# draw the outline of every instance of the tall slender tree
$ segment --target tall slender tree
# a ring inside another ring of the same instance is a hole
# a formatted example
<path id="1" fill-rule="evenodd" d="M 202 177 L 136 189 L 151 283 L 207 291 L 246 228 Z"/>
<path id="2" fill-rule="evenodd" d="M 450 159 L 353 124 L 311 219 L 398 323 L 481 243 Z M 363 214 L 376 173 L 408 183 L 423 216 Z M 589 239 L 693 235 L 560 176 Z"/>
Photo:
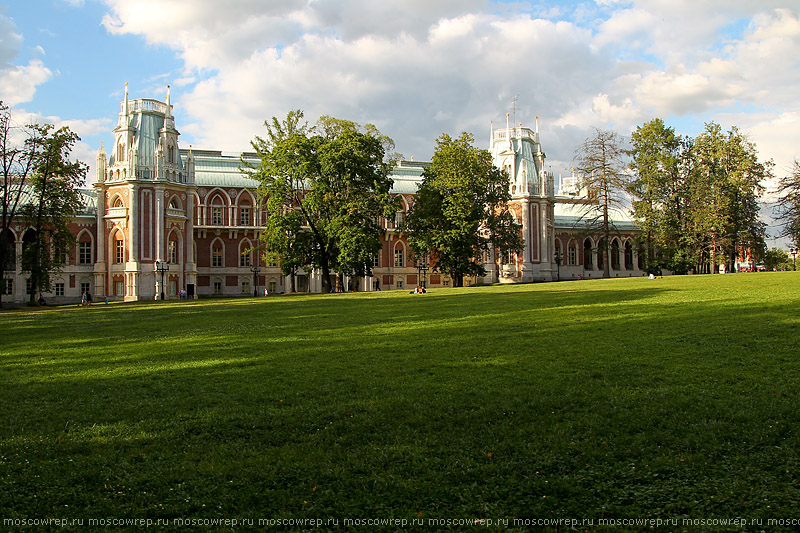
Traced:
<path id="1" fill-rule="evenodd" d="M 666 127 L 662 119 L 656 118 L 638 127 L 631 136 L 632 147 L 630 168 L 634 174 L 629 189 L 634 198 L 632 203 L 633 213 L 642 229 L 640 238 L 646 252 L 646 269 L 653 274 L 665 267 L 675 272 L 685 272 L 689 268 L 683 250 L 683 224 L 685 184 L 681 170 L 682 150 L 686 145 L 685 140 L 670 127 Z M 663 258 L 656 260 L 656 248 Z"/>
<path id="2" fill-rule="evenodd" d="M 599 252 L 603 254 L 603 276 L 607 278 L 610 274 L 610 237 L 612 226 L 610 211 L 625 208 L 624 199 L 630 180 L 627 172 L 626 151 L 623 145 L 623 139 L 615 132 L 595 128 L 593 136 L 585 140 L 576 151 L 575 157 L 583 184 L 589 191 L 590 198 L 596 200 L 596 204 L 587 204 L 581 217 L 586 221 L 587 230 L 602 231 L 603 237 Z"/>
<path id="3" fill-rule="evenodd" d="M 88 166 L 79 161 L 70 162 L 70 154 L 79 137 L 65 126 L 57 130 L 51 124 L 36 126 L 42 140 L 42 151 L 36 162 L 35 170 L 30 179 L 33 200 L 22 208 L 22 218 L 33 231 L 34 239 L 30 245 L 23 249 L 22 262 L 23 271 L 30 273 L 30 303 L 35 303 L 35 294 L 39 291 L 49 291 L 51 287 L 51 274 L 64 265 L 74 245 L 74 236 L 67 226 L 82 204 L 79 188 L 84 182 Z"/>

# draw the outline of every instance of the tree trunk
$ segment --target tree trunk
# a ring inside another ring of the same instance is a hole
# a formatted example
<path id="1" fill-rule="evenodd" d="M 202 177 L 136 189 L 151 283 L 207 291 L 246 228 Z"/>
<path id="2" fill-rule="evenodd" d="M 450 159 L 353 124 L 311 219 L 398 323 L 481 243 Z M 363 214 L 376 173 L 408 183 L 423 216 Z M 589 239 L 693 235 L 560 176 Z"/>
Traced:
<path id="1" fill-rule="evenodd" d="M 327 254 L 321 254 L 320 261 L 320 268 L 322 272 L 322 290 L 323 294 L 327 294 L 331 292 L 330 272 L 328 256 Z"/>
<path id="2" fill-rule="evenodd" d="M 716 253 L 716 235 L 712 235 L 712 244 L 710 254 L 711 255 L 710 272 L 712 274 L 717 274 Z"/>

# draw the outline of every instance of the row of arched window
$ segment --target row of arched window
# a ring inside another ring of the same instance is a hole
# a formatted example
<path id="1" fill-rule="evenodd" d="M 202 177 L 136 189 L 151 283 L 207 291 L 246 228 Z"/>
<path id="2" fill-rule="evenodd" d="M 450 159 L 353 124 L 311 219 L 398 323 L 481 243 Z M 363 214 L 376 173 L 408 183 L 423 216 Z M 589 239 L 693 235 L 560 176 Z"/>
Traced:
<path id="1" fill-rule="evenodd" d="M 609 251 L 610 263 L 610 269 L 615 270 L 634 270 L 634 248 L 631 239 L 625 239 L 622 244 L 617 237 L 613 237 Z M 583 253 L 583 269 L 588 270 L 594 270 L 594 256 L 598 257 L 596 268 L 603 271 L 605 258 L 603 251 L 606 247 L 604 239 L 600 238 L 596 243 L 591 237 L 587 237 L 582 243 Z M 578 255 L 577 244 L 574 240 L 570 240 L 565 255 L 562 251 L 561 239 L 555 238 L 555 252 L 562 264 L 569 266 L 578 265 Z M 643 269 L 642 255 L 638 255 L 638 269 Z"/>

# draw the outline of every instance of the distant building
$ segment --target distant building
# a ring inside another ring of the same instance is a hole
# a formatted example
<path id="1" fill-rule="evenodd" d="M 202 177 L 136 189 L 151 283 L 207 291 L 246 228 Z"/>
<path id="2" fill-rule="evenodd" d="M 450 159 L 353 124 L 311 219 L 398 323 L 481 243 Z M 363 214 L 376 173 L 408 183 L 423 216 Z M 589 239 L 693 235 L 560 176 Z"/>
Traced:
<path id="1" fill-rule="evenodd" d="M 149 99 L 128 100 L 127 85 L 109 153 L 101 145 L 96 164 L 97 175 L 93 190 L 83 190 L 84 208 L 70 224 L 76 238 L 75 250 L 65 268 L 54 276 L 54 291 L 43 296 L 53 303 L 79 301 L 83 293 L 90 292 L 95 300 L 152 300 L 163 291 L 167 298 L 189 297 L 238 296 L 286 292 L 292 283 L 275 264 L 265 264 L 257 253 L 246 252 L 258 243 L 266 219 L 257 195 L 257 183 L 240 170 L 241 159 L 258 162 L 256 154 L 225 155 L 220 151 L 181 149 L 168 92 L 165 102 Z M 511 176 L 511 209 L 522 228 L 525 246 L 522 253 L 498 257 L 485 254 L 486 277 L 465 279 L 465 284 L 512 283 L 601 277 L 603 269 L 599 235 L 587 232 L 582 214 L 594 205 L 576 177 L 564 178 L 556 195 L 553 174 L 544 170 L 545 157 L 537 131 L 520 126 L 491 130 L 490 149 L 496 165 Z M 381 253 L 373 259 L 373 277 L 346 280 L 345 286 L 359 291 L 405 289 L 424 283 L 429 287 L 450 286 L 450 280 L 445 273 L 421 272 L 410 258 L 406 237 L 397 228 L 411 205 L 427 162 L 399 161 L 392 171 L 393 194 L 401 198 L 402 208 L 393 219 L 384 220 L 385 234 Z M 643 272 L 633 239 L 639 230 L 627 214 L 614 211 L 611 250 L 611 277 L 641 276 Z M 18 261 L 9 261 L 5 267 L 4 300 L 27 301 L 28 283 Z M 319 271 L 301 269 L 295 279 L 297 291 L 320 292 L 322 285 Z M 18 259 L 26 242 L 26 228 L 16 226 L 9 241 L 4 243 Z M 162 283 L 156 264 L 165 265 Z"/>

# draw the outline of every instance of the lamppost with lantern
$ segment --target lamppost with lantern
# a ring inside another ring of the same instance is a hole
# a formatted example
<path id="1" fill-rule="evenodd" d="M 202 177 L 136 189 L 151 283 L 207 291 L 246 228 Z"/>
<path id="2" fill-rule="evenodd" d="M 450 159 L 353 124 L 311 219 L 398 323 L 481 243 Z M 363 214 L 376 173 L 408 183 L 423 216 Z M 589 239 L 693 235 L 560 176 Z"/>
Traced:
<path id="1" fill-rule="evenodd" d="M 164 275 L 169 269 L 170 262 L 166 261 L 166 262 L 162 261 L 155 261 L 155 270 L 161 274 L 161 287 L 160 296 L 162 301 L 165 300 L 164 283 Z"/>
<path id="2" fill-rule="evenodd" d="M 418 278 L 421 287 L 426 288 L 426 274 L 429 269 L 429 258 L 427 254 L 420 257 L 417 261 Z"/>
<path id="3" fill-rule="evenodd" d="M 789 252 L 792 256 L 793 260 L 793 271 L 796 271 L 796 256 L 799 250 L 795 247 L 791 247 L 789 251 Z"/>
<path id="4" fill-rule="evenodd" d="M 254 297 L 258 297 L 258 291 L 259 285 L 258 281 L 258 276 L 261 270 L 259 266 L 255 266 L 251 268 L 251 272 L 253 272 L 254 278 Z"/>
<path id="5" fill-rule="evenodd" d="M 557 267 L 557 277 L 556 281 L 560 281 L 560 265 L 562 258 L 559 250 L 556 250 L 555 254 L 554 255 L 554 259 L 556 263 Z"/>

